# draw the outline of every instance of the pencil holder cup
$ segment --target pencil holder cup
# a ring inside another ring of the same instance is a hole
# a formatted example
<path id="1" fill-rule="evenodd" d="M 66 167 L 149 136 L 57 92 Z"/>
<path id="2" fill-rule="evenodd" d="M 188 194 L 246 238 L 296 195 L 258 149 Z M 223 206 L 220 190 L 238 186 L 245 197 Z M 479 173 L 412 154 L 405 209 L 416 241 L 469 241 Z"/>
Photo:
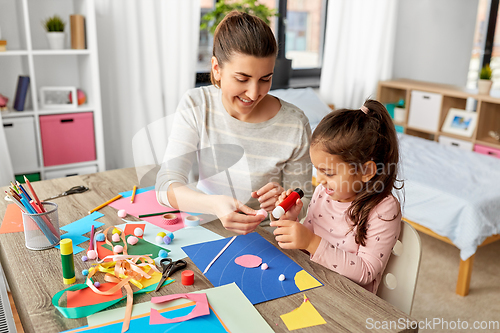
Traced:
<path id="1" fill-rule="evenodd" d="M 42 202 L 45 212 L 38 214 L 29 214 L 22 212 L 26 247 L 31 250 L 42 250 L 54 247 L 60 243 L 60 237 L 58 215 L 58 208 L 57 204 L 49 202 Z"/>

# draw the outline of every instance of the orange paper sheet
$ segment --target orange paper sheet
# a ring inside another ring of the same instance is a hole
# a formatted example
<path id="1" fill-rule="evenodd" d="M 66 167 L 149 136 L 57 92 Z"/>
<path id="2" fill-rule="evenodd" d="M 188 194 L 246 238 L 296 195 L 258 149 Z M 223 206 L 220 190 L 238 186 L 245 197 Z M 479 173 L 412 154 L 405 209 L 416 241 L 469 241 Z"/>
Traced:
<path id="1" fill-rule="evenodd" d="M 125 227 L 124 231 L 125 235 L 134 235 L 134 230 L 137 228 L 143 229 L 142 230 L 144 234 L 145 224 L 139 224 L 133 223 L 135 224 L 126 224 Z M 143 238 L 143 236 L 138 236 L 138 238 Z"/>
<path id="2" fill-rule="evenodd" d="M 15 204 L 8 204 L 6 212 L 2 224 L 0 228 L 0 233 L 12 233 L 25 231 L 24 230 L 22 218 L 22 212 L 20 208 Z"/>

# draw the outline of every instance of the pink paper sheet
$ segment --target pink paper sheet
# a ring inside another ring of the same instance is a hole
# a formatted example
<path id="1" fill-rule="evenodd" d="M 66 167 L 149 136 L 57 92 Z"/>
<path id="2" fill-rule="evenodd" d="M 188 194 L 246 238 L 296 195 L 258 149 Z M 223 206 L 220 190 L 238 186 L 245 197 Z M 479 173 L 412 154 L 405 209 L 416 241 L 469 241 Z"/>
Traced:
<path id="1" fill-rule="evenodd" d="M 163 212 L 173 211 L 174 209 L 160 205 L 157 201 L 155 191 L 153 190 L 135 195 L 134 203 L 130 203 L 130 198 L 122 198 L 108 205 L 118 210 L 124 209 L 128 214 L 137 217 L 141 215 Z M 161 215 L 157 216 L 141 218 L 143 220 L 151 223 L 157 226 L 172 232 L 184 228 L 184 218 L 190 215 L 184 212 L 175 214 L 179 217 L 179 223 L 172 225 L 167 225 L 163 223 L 163 219 Z"/>
<path id="2" fill-rule="evenodd" d="M 260 266 L 262 263 L 262 258 L 259 257 L 255 255 L 251 255 L 247 254 L 248 255 L 243 255 L 238 257 L 235 259 L 235 263 L 241 266 L 248 268 L 254 268 Z"/>
<path id="3" fill-rule="evenodd" d="M 177 294 L 155 297 L 151 297 L 151 303 L 159 303 L 171 301 L 176 299 L 183 298 L 189 299 L 196 302 L 196 304 L 192 311 L 187 315 L 171 319 L 163 317 L 157 310 L 152 308 L 150 314 L 150 325 L 173 323 L 181 322 L 197 317 L 210 314 L 210 311 L 208 301 L 205 293 L 187 294 Z"/>

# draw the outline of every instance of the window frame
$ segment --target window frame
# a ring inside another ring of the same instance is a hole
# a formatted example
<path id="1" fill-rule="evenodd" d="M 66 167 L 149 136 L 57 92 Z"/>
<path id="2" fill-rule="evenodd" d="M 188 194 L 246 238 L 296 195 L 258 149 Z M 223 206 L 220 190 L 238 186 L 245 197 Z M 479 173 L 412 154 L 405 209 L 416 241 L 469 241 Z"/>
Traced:
<path id="1" fill-rule="evenodd" d="M 488 14 L 488 21 L 486 37 L 480 65 L 480 68 L 487 64 L 490 64 L 493 51 L 496 26 L 499 4 L 500 0 L 490 0 L 490 6 Z"/>
<path id="2" fill-rule="evenodd" d="M 321 31 L 320 40 L 319 59 L 320 67 L 310 68 L 292 69 L 291 80 L 297 81 L 292 85 L 296 87 L 300 86 L 300 80 L 307 78 L 308 82 L 304 81 L 304 86 L 311 86 L 310 79 L 317 80 L 317 84 L 312 84 L 315 86 L 319 86 L 319 79 L 320 79 L 323 60 L 324 45 L 328 5 L 328 0 L 321 0 L 321 11 L 325 13 L 322 15 L 320 24 L 322 28 Z M 278 53 L 278 57 L 284 57 L 283 53 L 286 51 L 286 17 L 288 0 L 277 0 L 277 8 L 279 15 L 277 20 L 276 33 L 277 41 L 280 46 Z M 210 84 L 210 72 L 196 72 L 196 86 Z M 216 4 L 220 0 L 215 0 Z M 491 0 L 494 1 L 500 1 L 500 0 Z"/>

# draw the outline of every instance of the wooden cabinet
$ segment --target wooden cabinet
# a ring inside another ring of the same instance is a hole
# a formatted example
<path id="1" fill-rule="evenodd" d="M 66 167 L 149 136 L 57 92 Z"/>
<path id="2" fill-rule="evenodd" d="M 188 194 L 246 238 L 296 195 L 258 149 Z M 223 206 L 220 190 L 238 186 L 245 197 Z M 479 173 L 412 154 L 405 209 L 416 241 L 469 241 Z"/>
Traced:
<path id="1" fill-rule="evenodd" d="M 464 88 L 448 85 L 402 79 L 383 81 L 378 83 L 377 99 L 384 104 L 395 103 L 401 99 L 405 100 L 407 116 L 405 121 L 394 123 L 397 127 L 405 133 L 431 140 L 448 143 L 455 138 L 459 143 L 470 142 L 475 151 L 484 152 L 478 147 L 489 147 L 495 149 L 500 149 L 500 141 L 489 135 L 490 131 L 500 132 L 500 99 L 489 95 L 480 95 Z M 471 137 L 446 132 L 442 130 L 446 118 L 451 108 L 465 110 L 467 105 L 471 105 L 477 116 L 477 124 Z M 447 137 L 440 140 L 440 136 Z M 428 119 L 428 122 L 422 121 Z"/>
<path id="2" fill-rule="evenodd" d="M 10 110 L 1 112 L 4 127 L 19 123 L 21 119 L 26 121 L 31 129 L 24 131 L 16 131 L 9 145 L 10 154 L 32 154 L 36 163 L 13 163 L 15 174 L 38 174 L 43 179 L 47 179 L 46 175 L 59 172 L 67 174 L 81 174 L 81 170 L 105 171 L 105 165 L 100 84 L 97 45 L 95 0 L 4 0 L 0 6 L 0 24 L 2 31 L 2 39 L 7 40 L 7 51 L 0 53 L 0 93 L 9 98 L 8 106 Z M 58 142 L 70 145 L 75 144 L 75 150 L 79 149 L 78 140 L 91 142 L 93 153 L 92 158 L 76 159 L 77 162 L 47 163 L 48 157 L 44 155 L 44 136 L 42 132 L 41 120 L 45 117 L 58 115 L 67 118 L 74 118 L 81 114 L 89 115 L 91 129 L 94 137 L 89 140 L 88 136 L 81 136 L 77 133 L 69 137 L 55 128 L 53 136 L 57 136 Z M 61 105 L 57 108 L 43 107 L 40 90 L 44 87 L 68 87 L 80 89 L 86 94 L 86 102 L 77 106 L 71 104 Z M 59 15 L 66 24 L 64 50 L 51 50 L 42 22 L 53 15 Z M 71 30 L 70 17 L 74 14 L 83 15 L 85 22 L 84 28 L 86 43 L 86 49 L 71 49 Z M 24 111 L 13 110 L 17 80 L 20 75 L 30 76 L 30 81 Z M 30 137 L 30 147 L 37 147 L 32 151 L 26 149 L 27 144 L 18 145 L 21 137 Z"/>

